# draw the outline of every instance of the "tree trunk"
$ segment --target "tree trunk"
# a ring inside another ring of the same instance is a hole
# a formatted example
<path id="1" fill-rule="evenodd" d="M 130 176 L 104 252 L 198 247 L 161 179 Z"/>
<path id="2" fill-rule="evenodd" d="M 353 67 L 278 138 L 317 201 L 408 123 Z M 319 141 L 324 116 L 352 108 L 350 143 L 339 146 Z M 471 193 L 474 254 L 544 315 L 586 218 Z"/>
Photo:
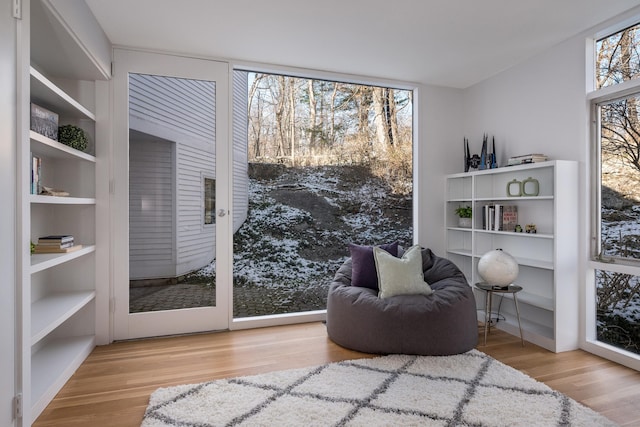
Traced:
<path id="1" fill-rule="evenodd" d="M 376 135 L 376 140 L 377 142 L 375 151 L 382 153 L 386 153 L 388 146 L 392 144 L 391 137 L 391 132 L 390 125 L 388 121 L 388 107 L 386 104 L 386 99 L 387 99 L 384 88 L 374 87 L 373 92 L 374 120 Z"/>
<path id="2" fill-rule="evenodd" d="M 254 138 L 253 139 L 253 155 L 254 159 L 261 157 L 261 145 L 262 123 L 263 114 L 262 110 L 261 93 L 257 90 L 260 83 L 264 76 L 261 74 L 256 74 L 253 82 L 249 90 L 248 97 L 247 115 L 250 126 L 253 131 Z M 252 114 L 252 110 L 254 103 L 254 99 L 256 104 L 256 110 L 255 114 Z"/>
<path id="3" fill-rule="evenodd" d="M 276 116 L 276 124 L 277 142 L 276 157 L 283 157 L 286 155 L 284 147 L 284 142 L 286 139 L 286 125 L 284 124 L 285 108 L 285 76 L 277 76 L 278 87 L 275 116 Z"/>
<path id="4" fill-rule="evenodd" d="M 309 79 L 307 82 L 308 89 L 309 111 L 309 150 L 311 155 L 315 154 L 317 143 L 317 102 L 314 91 L 314 80 Z"/>
<path id="5" fill-rule="evenodd" d="M 397 108 L 395 100 L 395 91 L 392 89 L 386 89 L 387 101 L 386 99 L 387 111 L 387 119 L 389 124 L 390 130 L 391 145 L 399 143 L 399 134 L 397 116 Z"/>
<path id="6" fill-rule="evenodd" d="M 296 160 L 295 155 L 296 157 L 296 126 L 295 101 L 296 95 L 295 78 L 286 78 L 289 82 L 288 88 L 289 96 L 289 112 L 288 116 L 289 124 L 290 151 L 291 155 L 291 164 L 295 165 Z"/>
<path id="7" fill-rule="evenodd" d="M 336 141 L 335 128 L 335 119 L 336 99 L 339 86 L 338 83 L 334 83 L 334 88 L 332 92 L 331 98 L 330 113 L 330 119 L 329 140 L 330 148 L 333 148 Z"/>

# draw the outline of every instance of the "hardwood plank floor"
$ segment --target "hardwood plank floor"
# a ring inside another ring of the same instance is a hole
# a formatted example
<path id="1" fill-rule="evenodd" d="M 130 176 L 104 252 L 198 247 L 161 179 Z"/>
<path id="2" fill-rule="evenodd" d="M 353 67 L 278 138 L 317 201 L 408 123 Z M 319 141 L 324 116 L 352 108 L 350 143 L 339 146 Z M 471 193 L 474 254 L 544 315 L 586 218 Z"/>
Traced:
<path id="1" fill-rule="evenodd" d="M 150 395 L 156 388 L 321 364 L 329 362 L 372 356 L 339 347 L 328 339 L 325 327 L 321 322 L 258 329 L 153 339 L 116 343 L 106 346 L 97 347 L 36 421 L 34 426 L 89 426 L 93 427 L 112 426 L 124 427 L 140 425 Z M 494 329 L 491 333 L 487 346 L 478 345 L 478 349 L 594 409 L 621 425 L 630 426 L 640 425 L 640 373 L 580 350 L 556 354 L 529 343 L 522 347 L 519 338 Z"/>

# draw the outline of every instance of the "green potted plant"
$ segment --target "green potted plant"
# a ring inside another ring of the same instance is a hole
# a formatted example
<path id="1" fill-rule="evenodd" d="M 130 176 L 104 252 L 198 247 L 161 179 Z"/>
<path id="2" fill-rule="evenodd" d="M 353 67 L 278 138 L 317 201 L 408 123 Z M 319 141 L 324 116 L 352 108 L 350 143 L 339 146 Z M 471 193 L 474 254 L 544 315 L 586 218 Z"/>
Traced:
<path id="1" fill-rule="evenodd" d="M 88 139 L 86 134 L 83 129 L 73 125 L 63 125 L 58 128 L 58 141 L 73 148 L 77 150 L 82 151 L 86 150 L 88 143 Z"/>
<path id="2" fill-rule="evenodd" d="M 459 217 L 458 222 L 458 226 L 466 228 L 470 228 L 472 223 L 472 206 L 460 206 L 455 209 L 455 214 Z"/>

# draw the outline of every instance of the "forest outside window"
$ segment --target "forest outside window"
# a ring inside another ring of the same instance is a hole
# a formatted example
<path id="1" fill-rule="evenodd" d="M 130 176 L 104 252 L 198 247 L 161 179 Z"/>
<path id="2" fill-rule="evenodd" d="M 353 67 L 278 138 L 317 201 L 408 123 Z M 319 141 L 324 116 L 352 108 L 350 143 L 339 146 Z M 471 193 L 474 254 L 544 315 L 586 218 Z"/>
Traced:
<path id="1" fill-rule="evenodd" d="M 640 355 L 640 88 L 634 90 L 623 84 L 637 78 L 640 74 L 640 27 L 636 25 L 615 33 L 596 42 L 596 89 L 611 87 L 604 96 L 594 98 L 593 119 L 597 123 L 593 164 L 594 177 L 593 232 L 593 258 L 599 268 L 595 270 L 595 300 L 597 340 Z"/>
<path id="2" fill-rule="evenodd" d="M 595 69 L 596 79 L 596 89 L 600 89 L 606 87 L 616 85 L 637 78 L 640 74 L 640 53 L 638 50 L 638 35 L 640 28 L 640 24 L 635 25 L 601 39 L 596 42 L 596 65 Z"/>

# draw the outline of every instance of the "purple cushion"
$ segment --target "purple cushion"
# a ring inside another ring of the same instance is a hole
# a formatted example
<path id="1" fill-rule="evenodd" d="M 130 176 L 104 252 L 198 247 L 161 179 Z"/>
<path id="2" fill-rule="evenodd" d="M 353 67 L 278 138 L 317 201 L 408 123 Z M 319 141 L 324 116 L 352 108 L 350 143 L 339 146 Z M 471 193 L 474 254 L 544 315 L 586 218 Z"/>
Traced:
<path id="1" fill-rule="evenodd" d="M 351 285 L 353 286 L 370 288 L 378 291 L 378 280 L 372 246 L 366 246 L 351 244 L 348 245 L 352 261 L 352 270 Z M 388 244 L 378 246 L 397 258 L 399 242 L 395 242 Z"/>

